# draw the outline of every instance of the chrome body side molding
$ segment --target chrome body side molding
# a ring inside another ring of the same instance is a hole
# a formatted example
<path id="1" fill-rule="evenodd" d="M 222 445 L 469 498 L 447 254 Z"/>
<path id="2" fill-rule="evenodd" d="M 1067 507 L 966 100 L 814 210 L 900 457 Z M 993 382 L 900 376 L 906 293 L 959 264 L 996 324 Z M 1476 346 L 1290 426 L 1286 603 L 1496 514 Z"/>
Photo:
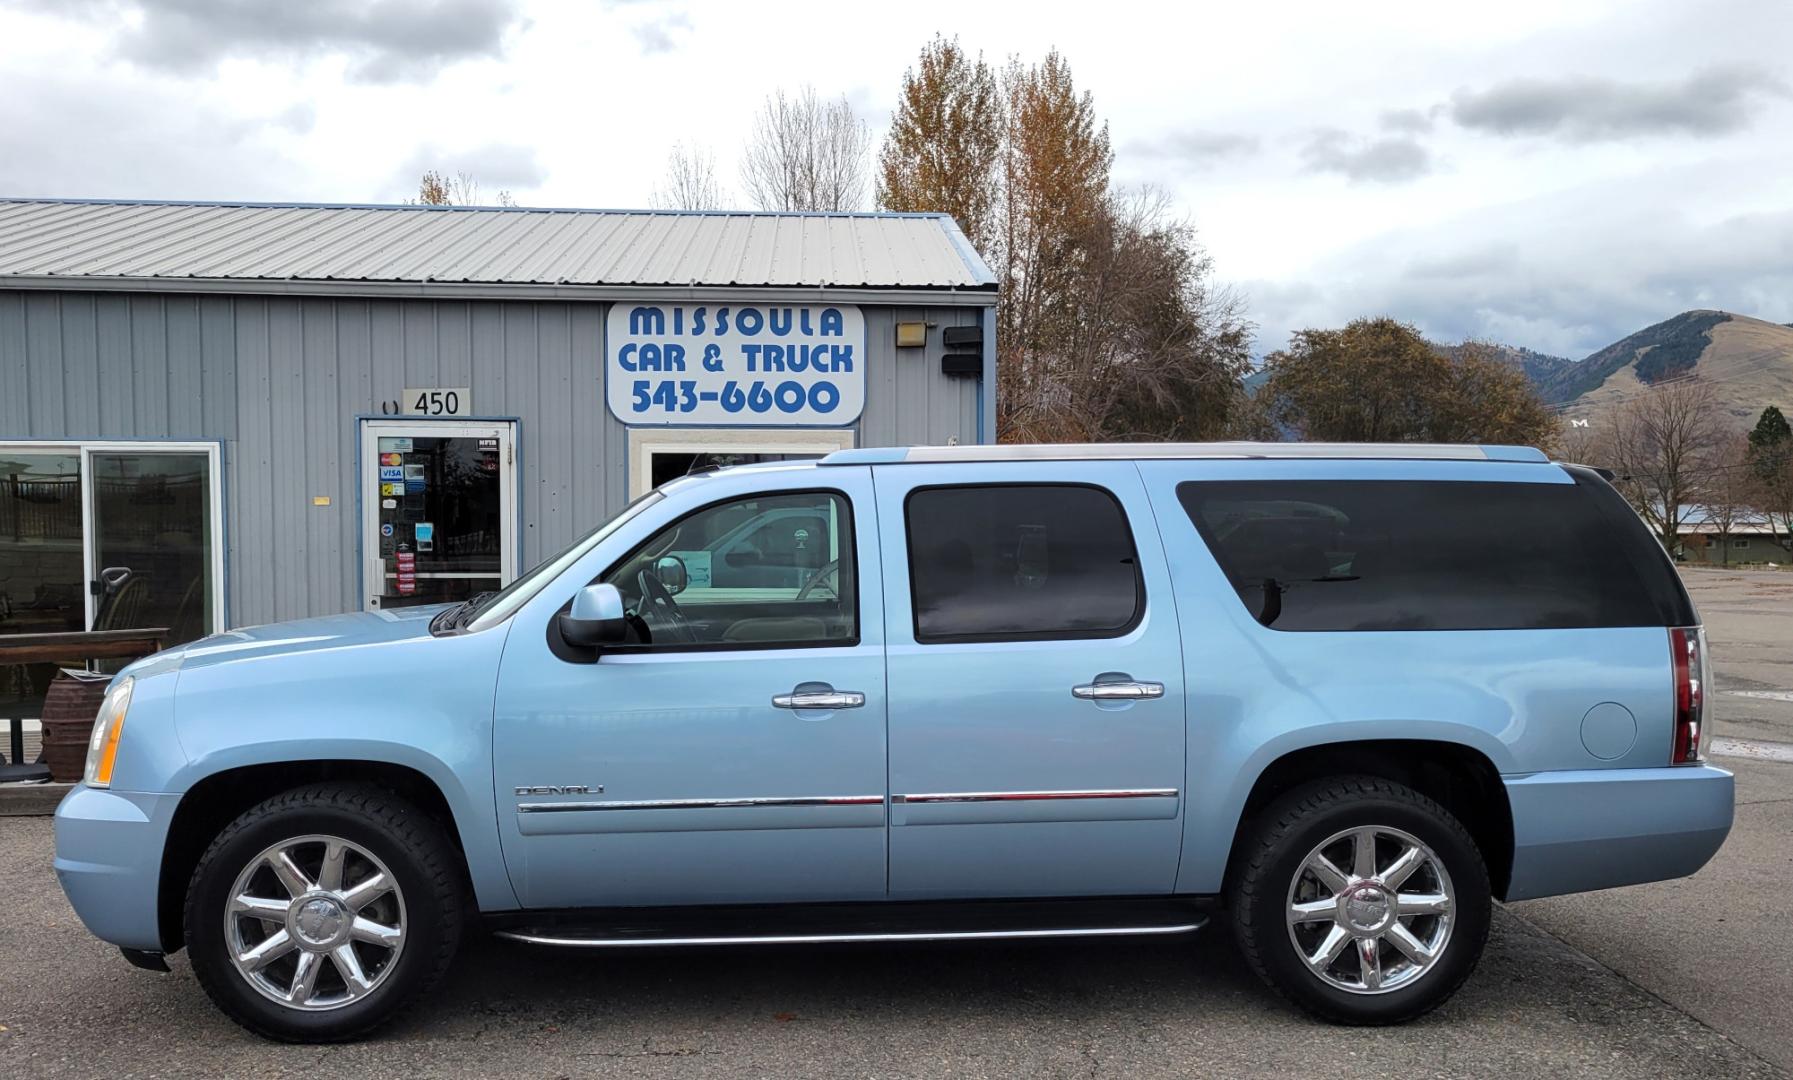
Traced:
<path id="1" fill-rule="evenodd" d="M 1108 789 L 1084 790 L 930 793 L 893 795 L 893 803 L 910 804 L 1001 802 L 1159 798 L 1176 798 L 1180 792 L 1174 788 L 1150 789 Z"/>
<path id="2" fill-rule="evenodd" d="M 547 934 L 524 930 L 499 930 L 495 936 L 526 943 L 561 947 L 600 948 L 693 946 L 788 945 L 843 943 L 873 943 L 1176 935 L 1194 932 L 1204 926 L 1207 920 L 1201 919 L 1165 925 L 1073 927 L 1005 930 L 920 931 L 855 933 L 846 932 L 770 935 L 650 937 L 583 937 Z"/>
<path id="3" fill-rule="evenodd" d="M 858 795 L 852 796 L 752 797 L 652 800 L 616 800 L 549 803 L 519 803 L 517 813 L 545 813 L 632 810 L 689 810 L 814 806 L 819 807 L 876 805 L 884 803 L 883 795 Z"/>

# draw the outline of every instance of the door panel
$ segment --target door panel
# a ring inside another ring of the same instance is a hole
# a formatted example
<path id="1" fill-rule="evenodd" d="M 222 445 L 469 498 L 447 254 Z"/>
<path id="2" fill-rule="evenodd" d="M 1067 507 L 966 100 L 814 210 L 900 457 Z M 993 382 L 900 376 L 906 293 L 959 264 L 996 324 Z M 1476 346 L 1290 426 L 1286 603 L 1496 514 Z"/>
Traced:
<path id="1" fill-rule="evenodd" d="M 672 530 L 698 508 L 773 493 L 768 477 L 719 476 L 702 481 L 703 505 L 676 496 L 650 509 L 517 614 L 506 649 L 497 692 L 495 747 L 500 826 L 510 875 L 525 905 L 533 908 L 881 899 L 886 889 L 885 679 L 875 517 L 866 470 L 829 470 L 828 485 L 853 513 L 834 616 L 816 589 L 790 616 L 779 605 L 795 603 L 799 586 L 764 589 L 757 612 L 751 598 L 733 597 L 719 607 L 730 619 L 700 615 L 709 587 L 693 582 L 686 597 L 693 613 L 678 632 L 703 638 L 694 643 L 669 633 L 670 621 L 649 610 L 649 633 L 662 632 L 665 648 L 623 648 L 586 664 L 562 658 L 549 643 L 548 622 L 579 587 L 605 574 L 618 579 L 632 605 L 627 584 L 669 550 L 697 550 L 711 523 L 697 523 L 681 540 Z M 822 688 L 858 693 L 863 704 L 830 709 L 777 707 L 773 697 Z M 762 640 L 733 647 L 724 624 L 746 622 L 765 630 Z M 777 636 L 815 631 L 814 645 L 781 647 Z M 857 642 L 837 613 L 857 609 Z"/>
<path id="2" fill-rule="evenodd" d="M 963 467 L 890 466 L 875 469 L 884 551 L 897 553 L 885 563 L 890 707 L 891 896 L 901 898 L 1158 894 L 1173 888 L 1181 836 L 1184 769 L 1184 683 L 1178 630 L 1163 553 L 1136 470 L 1129 462 L 992 465 L 977 472 L 989 521 L 961 547 L 952 516 L 909 516 L 911 493 L 959 481 Z M 1084 509 L 1054 514 L 1050 497 L 1032 519 L 991 508 L 1002 485 L 1092 485 L 1117 501 L 1130 525 L 1143 590 L 1134 607 L 1118 595 L 1112 557 L 1091 577 L 1073 581 L 1090 540 L 1077 523 Z M 1083 606 L 1089 625 L 1031 635 L 1019 620 L 1006 624 L 1007 640 L 978 640 L 974 623 L 1006 604 L 1022 619 L 1078 621 L 1060 599 Z M 1136 699 L 1075 697 L 1074 688 L 1122 683 L 1161 686 L 1158 696 Z M 938 606 L 955 596 L 976 598 L 963 619 Z M 957 575 L 946 586 L 910 577 L 917 561 L 925 574 Z M 910 533 L 911 520 L 926 525 L 928 536 Z M 1112 625 L 1136 612 L 1132 625 Z"/>

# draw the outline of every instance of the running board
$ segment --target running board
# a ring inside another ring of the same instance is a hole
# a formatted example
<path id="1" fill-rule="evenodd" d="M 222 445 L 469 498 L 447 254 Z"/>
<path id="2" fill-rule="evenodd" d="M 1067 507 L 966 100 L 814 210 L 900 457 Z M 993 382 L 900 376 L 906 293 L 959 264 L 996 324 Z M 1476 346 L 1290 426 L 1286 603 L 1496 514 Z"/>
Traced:
<path id="1" fill-rule="evenodd" d="M 571 927 L 555 932 L 522 929 L 498 930 L 496 936 L 529 944 L 560 947 L 593 948 L 789 945 L 856 943 L 931 942 L 1174 935 L 1192 933 L 1207 925 L 1206 916 L 1195 916 L 1189 921 L 1165 925 L 1031 928 L 1006 930 L 993 929 L 880 932 L 841 932 L 798 934 L 717 936 L 662 936 L 642 935 L 614 936 L 584 935 Z"/>

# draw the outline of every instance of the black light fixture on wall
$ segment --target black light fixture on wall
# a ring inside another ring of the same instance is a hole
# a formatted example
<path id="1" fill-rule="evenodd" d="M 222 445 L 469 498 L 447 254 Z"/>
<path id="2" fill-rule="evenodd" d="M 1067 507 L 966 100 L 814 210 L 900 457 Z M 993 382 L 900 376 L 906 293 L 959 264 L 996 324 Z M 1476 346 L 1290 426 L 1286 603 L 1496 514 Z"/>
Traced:
<path id="1" fill-rule="evenodd" d="M 966 377 L 981 377 L 983 369 L 983 328 L 977 324 L 972 326 L 947 327 L 942 330 L 942 341 L 946 351 L 942 357 L 942 373 L 949 376 Z"/>

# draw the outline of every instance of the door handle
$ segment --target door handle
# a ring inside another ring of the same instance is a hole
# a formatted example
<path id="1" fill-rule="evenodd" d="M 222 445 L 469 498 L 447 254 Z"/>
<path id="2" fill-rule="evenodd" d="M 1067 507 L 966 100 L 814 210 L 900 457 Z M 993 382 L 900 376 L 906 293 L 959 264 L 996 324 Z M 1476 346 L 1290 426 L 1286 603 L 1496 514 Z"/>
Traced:
<path id="1" fill-rule="evenodd" d="M 1161 682 L 1141 681 L 1118 681 L 1086 684 L 1071 687 L 1073 697 L 1084 700 L 1107 701 L 1130 701 L 1162 698 L 1166 689 Z"/>
<path id="2" fill-rule="evenodd" d="M 864 693 L 853 691 L 816 690 L 812 691 L 800 691 L 772 696 L 772 703 L 775 707 L 785 709 L 799 709 L 832 710 L 864 707 L 866 700 Z"/>

